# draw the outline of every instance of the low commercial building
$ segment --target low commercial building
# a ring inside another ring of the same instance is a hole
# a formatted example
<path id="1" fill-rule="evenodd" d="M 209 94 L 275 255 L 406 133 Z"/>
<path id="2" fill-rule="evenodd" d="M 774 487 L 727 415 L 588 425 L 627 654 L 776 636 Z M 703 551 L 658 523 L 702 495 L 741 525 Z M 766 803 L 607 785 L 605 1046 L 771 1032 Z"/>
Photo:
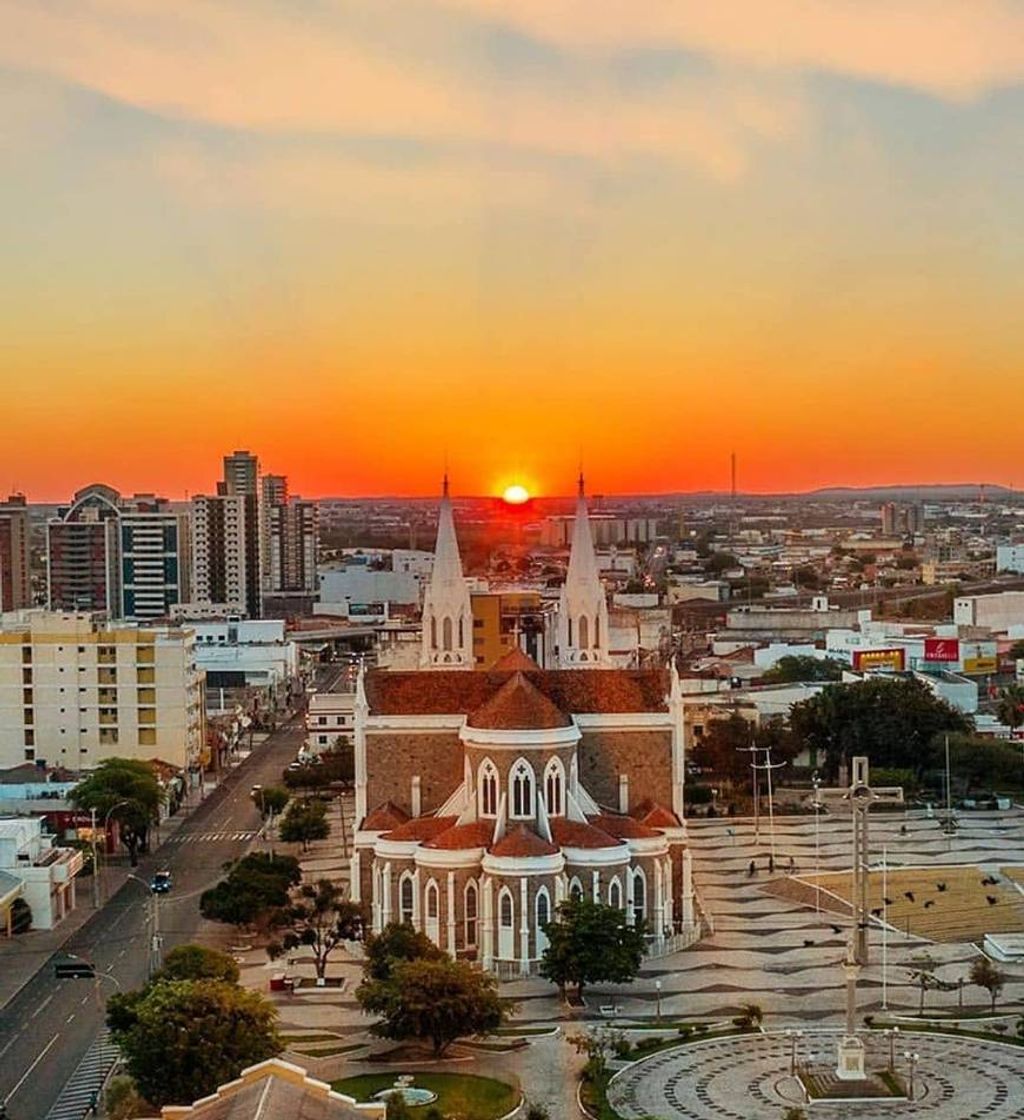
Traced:
<path id="1" fill-rule="evenodd" d="M 290 682 L 299 674 L 299 646 L 286 638 L 285 622 L 281 620 L 236 620 L 197 622 L 191 624 L 195 634 L 195 658 L 197 667 L 205 673 L 208 690 L 252 687 L 269 689 L 286 693 Z"/>
<path id="2" fill-rule="evenodd" d="M 0 615 L 0 769 L 31 761 L 76 770 L 91 769 L 106 757 L 159 758 L 180 769 L 198 765 L 204 746 L 203 674 L 196 666 L 193 632 L 168 628 L 111 627 L 88 613 L 37 611 Z"/>
<path id="3" fill-rule="evenodd" d="M 319 692 L 310 696 L 306 717 L 306 749 L 309 754 L 319 754 L 333 747 L 340 738 L 351 738 L 354 731 L 355 693 Z"/>
<path id="4" fill-rule="evenodd" d="M 0 925 L 6 933 L 10 933 L 10 910 L 16 897 L 21 897 L 31 907 L 33 928 L 51 929 L 76 907 L 75 878 L 83 868 L 83 854 L 77 849 L 54 847 L 51 838 L 43 834 L 41 819 L 28 817 L 0 819 L 0 905 Z M 17 893 L 10 883 L 11 878 L 21 883 Z M 9 896 L 10 900 L 4 911 L 3 900 Z"/>

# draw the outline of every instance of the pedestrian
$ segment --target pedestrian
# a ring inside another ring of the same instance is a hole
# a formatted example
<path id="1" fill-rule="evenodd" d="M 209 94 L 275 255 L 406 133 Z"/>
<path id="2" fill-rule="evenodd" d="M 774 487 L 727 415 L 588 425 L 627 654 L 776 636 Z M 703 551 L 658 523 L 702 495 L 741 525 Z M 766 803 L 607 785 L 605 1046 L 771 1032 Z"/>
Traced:
<path id="1" fill-rule="evenodd" d="M 794 873 L 796 869 L 795 858 L 791 855 L 789 858 L 788 866 L 788 870 L 790 874 Z"/>
<path id="2" fill-rule="evenodd" d="M 748 869 L 748 877 L 753 877 L 756 873 L 756 865 L 754 860 L 751 860 Z"/>
<path id="3" fill-rule="evenodd" d="M 769 873 L 774 873 L 774 859 L 772 855 L 769 855 L 768 862 L 768 869 Z"/>
<path id="4" fill-rule="evenodd" d="M 99 1095 L 97 1090 L 92 1090 L 89 1097 L 88 1113 L 94 1116 L 98 1115 L 98 1111 Z"/>

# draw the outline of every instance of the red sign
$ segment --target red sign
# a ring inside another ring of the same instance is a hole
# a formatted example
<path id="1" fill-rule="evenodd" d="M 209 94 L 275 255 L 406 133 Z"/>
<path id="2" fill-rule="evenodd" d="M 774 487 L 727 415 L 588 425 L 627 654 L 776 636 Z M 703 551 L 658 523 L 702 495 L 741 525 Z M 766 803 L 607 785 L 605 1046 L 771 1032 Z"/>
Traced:
<path id="1" fill-rule="evenodd" d="M 905 650 L 900 647 L 888 649 L 868 649 L 852 651 L 852 662 L 854 670 L 887 670 L 901 672 L 905 667 Z"/>
<path id="2" fill-rule="evenodd" d="M 960 658 L 959 640 L 955 638 L 925 638 L 924 643 L 924 660 L 930 662 L 958 662 Z"/>

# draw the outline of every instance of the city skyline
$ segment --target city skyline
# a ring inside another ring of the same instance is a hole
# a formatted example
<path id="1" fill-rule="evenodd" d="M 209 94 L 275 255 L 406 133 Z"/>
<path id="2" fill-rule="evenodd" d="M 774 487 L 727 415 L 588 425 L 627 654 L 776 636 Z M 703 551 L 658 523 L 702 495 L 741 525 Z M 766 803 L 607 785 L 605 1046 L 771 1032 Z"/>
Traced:
<path id="1" fill-rule="evenodd" d="M 209 489 L 224 449 L 249 445 L 305 495 L 435 494 L 446 453 L 461 493 L 495 494 L 516 481 L 539 493 L 567 493 L 581 455 L 596 489 L 609 494 L 729 490 L 728 451 L 738 450 L 741 490 L 757 492 L 974 479 L 1013 486 L 1021 382 L 1020 259 L 1024 14 L 1014 3 L 798 4 L 791 0 L 657 7 L 638 20 L 632 7 L 455 0 L 392 4 L 383 22 L 368 4 L 318 5 L 298 21 L 287 4 L 194 4 L 172 11 L 125 1 L 63 9 L 11 2 L 0 52 L 0 228 L 8 261 L 0 304 L 7 423 L 19 436 L 0 449 L 0 485 L 55 503 L 92 480 L 179 497 Z"/>

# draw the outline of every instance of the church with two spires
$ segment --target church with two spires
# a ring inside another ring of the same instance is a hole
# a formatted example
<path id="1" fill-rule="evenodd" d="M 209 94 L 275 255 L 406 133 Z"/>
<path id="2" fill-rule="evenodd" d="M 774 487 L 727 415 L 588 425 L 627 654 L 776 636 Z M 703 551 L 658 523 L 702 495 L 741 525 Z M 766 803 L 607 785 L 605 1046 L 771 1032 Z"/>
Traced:
<path id="1" fill-rule="evenodd" d="M 628 922 L 644 923 L 652 955 L 666 952 L 695 933 L 696 915 L 683 821 L 684 753 L 682 698 L 676 671 L 613 668 L 607 652 L 608 620 L 581 477 L 567 577 L 560 594 L 555 668 L 543 669 L 517 648 L 487 670 L 475 669 L 470 595 L 462 567 L 446 479 L 442 497 L 433 570 L 424 598 L 420 669 L 413 671 L 372 670 L 358 679 L 355 713 L 356 834 L 351 868 L 352 897 L 366 904 L 376 931 L 393 921 L 408 921 L 455 957 L 473 959 L 507 979 L 532 973 L 547 945 L 543 928 L 563 900 L 580 895 L 623 909 Z"/>

